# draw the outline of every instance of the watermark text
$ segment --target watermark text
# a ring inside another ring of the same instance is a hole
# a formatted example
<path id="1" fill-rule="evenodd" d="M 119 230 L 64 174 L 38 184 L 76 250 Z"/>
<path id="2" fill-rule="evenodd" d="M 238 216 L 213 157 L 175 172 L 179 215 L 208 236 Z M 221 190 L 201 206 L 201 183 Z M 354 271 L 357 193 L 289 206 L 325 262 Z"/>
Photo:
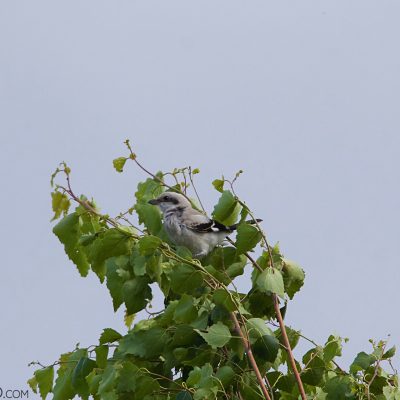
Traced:
<path id="1" fill-rule="evenodd" d="M 0 399 L 28 399 L 29 397 L 29 391 L 27 388 L 26 390 L 20 389 L 7 389 L 0 387 Z"/>

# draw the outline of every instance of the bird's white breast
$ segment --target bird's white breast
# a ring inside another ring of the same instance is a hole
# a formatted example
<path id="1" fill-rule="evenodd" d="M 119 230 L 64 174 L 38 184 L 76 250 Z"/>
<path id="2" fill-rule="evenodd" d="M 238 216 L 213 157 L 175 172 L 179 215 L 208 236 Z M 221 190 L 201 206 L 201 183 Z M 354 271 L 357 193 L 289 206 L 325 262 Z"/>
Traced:
<path id="1" fill-rule="evenodd" d="M 202 233 L 192 231 L 182 224 L 179 217 L 173 213 L 166 213 L 164 216 L 164 226 L 167 233 L 171 240 L 177 245 L 187 247 L 192 253 L 194 257 L 201 258 L 207 254 L 217 245 L 223 242 L 227 234 L 221 233 L 219 234 L 214 232 L 210 233 L 206 232 Z"/>

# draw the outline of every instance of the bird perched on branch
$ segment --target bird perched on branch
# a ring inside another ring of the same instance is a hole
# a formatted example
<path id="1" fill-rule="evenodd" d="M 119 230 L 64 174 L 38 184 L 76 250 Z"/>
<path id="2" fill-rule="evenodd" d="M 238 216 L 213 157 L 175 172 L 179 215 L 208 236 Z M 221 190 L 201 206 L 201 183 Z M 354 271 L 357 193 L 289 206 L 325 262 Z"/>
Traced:
<path id="1" fill-rule="evenodd" d="M 189 200 L 181 194 L 172 192 L 165 192 L 158 197 L 148 202 L 153 205 L 157 205 L 161 210 L 163 214 L 164 226 L 167 233 L 172 242 L 177 245 L 184 246 L 190 250 L 195 258 L 199 259 L 205 256 L 210 252 L 237 228 L 237 224 L 226 226 L 211 219 L 199 211 L 193 208 Z M 261 220 L 247 221 L 250 223 L 261 222 Z"/>

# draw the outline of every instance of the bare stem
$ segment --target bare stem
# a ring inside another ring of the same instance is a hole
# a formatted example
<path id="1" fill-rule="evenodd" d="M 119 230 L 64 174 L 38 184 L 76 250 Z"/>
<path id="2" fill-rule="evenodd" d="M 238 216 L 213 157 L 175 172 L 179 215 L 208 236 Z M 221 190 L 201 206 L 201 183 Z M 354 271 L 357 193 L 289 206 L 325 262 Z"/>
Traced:
<path id="1" fill-rule="evenodd" d="M 370 393 L 370 388 L 372 384 L 376 377 L 377 377 L 380 365 L 380 362 L 383 360 L 380 358 L 378 359 L 377 359 L 373 375 L 370 381 L 368 382 L 367 387 L 367 396 L 369 400 L 371 398 Z M 382 349 L 381 351 L 383 356 L 387 343 L 388 342 L 385 342 L 382 347 Z"/>
<path id="2" fill-rule="evenodd" d="M 201 201 L 200 197 L 194 184 L 192 173 L 192 170 L 190 166 L 189 169 L 189 178 L 193 188 L 198 201 L 203 211 L 205 212 L 205 209 Z"/>
<path id="3" fill-rule="evenodd" d="M 125 143 L 130 153 L 130 157 L 129 158 L 135 162 L 137 166 L 159 183 L 163 186 L 167 187 L 168 189 L 172 191 L 176 191 L 176 189 L 171 186 L 167 184 L 160 178 L 156 175 L 151 172 L 147 169 L 137 160 L 137 156 L 136 155 L 133 151 L 129 142 L 129 140 L 127 140 L 123 143 Z M 186 193 L 180 190 L 179 189 L 179 193 L 182 194 L 190 203 L 190 199 L 186 194 Z"/>
<path id="4" fill-rule="evenodd" d="M 307 399 L 301 379 L 299 372 L 298 372 L 293 354 L 288 338 L 285 326 L 283 322 L 283 318 L 279 306 L 279 301 L 277 295 L 273 293 L 273 299 L 275 311 L 280 327 L 292 369 L 296 379 L 302 399 L 305 400 Z M 274 264 L 272 252 L 271 247 L 268 242 L 265 234 L 257 222 L 255 222 L 264 240 L 265 245 L 268 251 L 270 267 L 275 268 Z M 246 257 L 250 260 L 254 267 L 256 267 L 260 272 L 262 269 L 254 259 L 247 253 L 245 253 Z M 255 217 L 245 204 L 239 200 L 238 201 L 242 206 L 247 208 L 250 216 L 256 221 Z M 232 244 L 233 242 L 229 239 Z"/>
<path id="5" fill-rule="evenodd" d="M 283 318 L 279 306 L 279 301 L 277 295 L 273 293 L 273 299 L 275 311 L 283 337 L 285 346 L 288 354 L 292 369 L 296 379 L 302 399 L 306 400 L 306 396 L 300 375 L 297 369 L 293 354 L 288 338 L 285 326 L 283 322 Z M 246 257 L 248 258 L 255 268 L 262 272 L 262 269 L 254 259 L 247 253 L 245 253 Z M 272 256 L 270 251 L 270 261 L 272 269 L 273 267 L 273 263 Z M 235 244 L 229 237 L 228 240 L 231 244 Z M 270 247 L 267 241 L 266 243 L 267 247 L 270 250 Z"/>
<path id="6" fill-rule="evenodd" d="M 279 301 L 277 295 L 273 293 L 273 299 L 275 311 L 280 327 L 285 347 L 286 347 L 290 362 L 296 380 L 299 388 L 300 394 L 303 400 L 307 399 L 301 379 L 300 375 L 297 369 L 293 354 L 287 334 L 279 306 Z"/>
<path id="7" fill-rule="evenodd" d="M 268 392 L 263 379 L 253 355 L 250 343 L 248 339 L 244 336 L 241 330 L 239 322 L 234 312 L 231 312 L 230 315 L 235 327 L 235 331 L 237 332 L 241 339 L 244 346 L 250 363 L 255 373 L 260 386 L 266 400 L 272 400 Z"/>

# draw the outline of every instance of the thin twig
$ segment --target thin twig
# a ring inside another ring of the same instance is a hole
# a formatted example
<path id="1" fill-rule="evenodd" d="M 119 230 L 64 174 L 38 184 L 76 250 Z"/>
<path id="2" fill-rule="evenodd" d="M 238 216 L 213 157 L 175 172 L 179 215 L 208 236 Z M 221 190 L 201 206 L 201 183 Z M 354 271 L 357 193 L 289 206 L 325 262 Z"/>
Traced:
<path id="1" fill-rule="evenodd" d="M 311 343 L 316 347 L 320 346 L 313 340 L 307 337 L 300 332 L 298 331 L 296 331 L 298 335 L 299 336 L 305 340 Z M 332 359 L 331 361 L 342 374 L 348 375 L 348 373 L 341 368 L 337 363 L 336 361 Z"/>
<path id="2" fill-rule="evenodd" d="M 376 366 L 375 366 L 373 375 L 370 381 L 368 382 L 367 387 L 367 396 L 369 400 L 370 398 L 370 387 L 378 374 L 380 363 L 383 360 L 380 358 L 378 358 L 376 362 Z M 384 354 L 387 343 L 388 342 L 384 342 L 382 346 L 382 352 L 381 350 L 382 356 Z"/>
<path id="3" fill-rule="evenodd" d="M 274 400 L 274 397 L 273 388 L 270 383 L 267 377 L 265 375 L 264 377 L 265 381 L 270 391 L 271 396 L 271 400 Z"/>
<path id="4" fill-rule="evenodd" d="M 166 183 L 160 178 L 159 177 L 148 170 L 137 160 L 137 156 L 136 155 L 133 151 L 130 145 L 129 140 L 127 140 L 124 142 L 128 148 L 130 152 L 130 156 L 129 158 L 135 162 L 137 166 L 159 183 L 163 186 L 167 187 L 169 189 L 174 192 L 177 191 L 176 188 L 174 188 Z M 190 203 L 190 199 L 183 191 L 179 190 L 180 195 L 181 193 Z"/>
<path id="5" fill-rule="evenodd" d="M 206 212 L 204 207 L 201 201 L 200 197 L 194 184 L 193 178 L 192 175 L 192 170 L 190 166 L 189 167 L 189 178 L 193 188 L 198 201 L 203 211 Z"/>
<path id="6" fill-rule="evenodd" d="M 184 192 L 186 195 L 188 186 L 187 183 L 187 179 L 185 169 L 183 169 L 182 172 L 183 177 L 184 181 Z"/>
<path id="7" fill-rule="evenodd" d="M 100 218 L 101 218 L 107 222 L 117 230 L 125 235 L 131 236 L 137 240 L 138 236 L 133 234 L 134 233 L 129 233 L 120 228 L 124 225 L 119 224 L 113 219 L 109 216 L 103 215 L 96 210 L 88 201 L 84 201 L 75 195 L 71 188 L 69 177 L 67 176 L 68 189 L 62 186 L 58 185 L 59 188 L 63 190 L 70 195 L 72 199 L 82 206 L 85 210 Z"/>

